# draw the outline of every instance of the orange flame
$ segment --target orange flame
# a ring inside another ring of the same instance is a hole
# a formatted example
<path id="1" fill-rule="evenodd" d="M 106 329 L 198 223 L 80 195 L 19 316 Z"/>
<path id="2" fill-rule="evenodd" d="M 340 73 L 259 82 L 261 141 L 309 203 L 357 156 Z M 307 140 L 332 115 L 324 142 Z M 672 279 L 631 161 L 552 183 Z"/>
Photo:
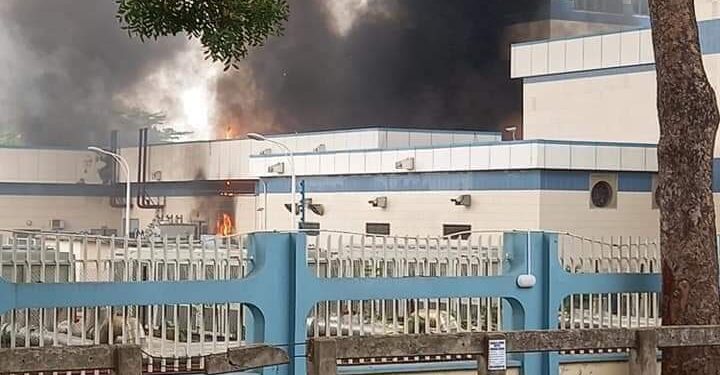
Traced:
<path id="1" fill-rule="evenodd" d="M 222 213 L 222 216 L 217 218 L 219 219 L 216 222 L 216 234 L 220 235 L 225 236 L 231 235 L 234 231 L 233 222 L 231 216 L 226 213 Z"/>
<path id="2" fill-rule="evenodd" d="M 228 125 L 225 130 L 225 134 L 224 135 L 225 139 L 233 139 L 234 137 L 234 129 L 232 125 Z"/>

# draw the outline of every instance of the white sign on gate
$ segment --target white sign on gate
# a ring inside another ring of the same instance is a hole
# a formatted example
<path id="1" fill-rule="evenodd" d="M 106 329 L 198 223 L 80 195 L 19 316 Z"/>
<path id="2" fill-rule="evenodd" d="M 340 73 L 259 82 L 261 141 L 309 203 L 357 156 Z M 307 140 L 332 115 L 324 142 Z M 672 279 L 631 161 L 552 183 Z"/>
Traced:
<path id="1" fill-rule="evenodd" d="M 488 370 L 492 371 L 499 370 L 507 370 L 506 339 L 492 339 L 488 341 Z"/>

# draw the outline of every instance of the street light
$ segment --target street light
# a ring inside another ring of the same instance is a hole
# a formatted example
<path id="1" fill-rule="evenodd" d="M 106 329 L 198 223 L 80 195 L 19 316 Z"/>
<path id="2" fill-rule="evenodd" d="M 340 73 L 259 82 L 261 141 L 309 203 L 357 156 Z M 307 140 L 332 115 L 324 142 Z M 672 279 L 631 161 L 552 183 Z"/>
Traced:
<path id="1" fill-rule="evenodd" d="M 290 212 L 291 230 L 296 230 L 296 217 L 295 213 L 296 207 L 296 180 L 294 159 L 294 155 L 291 149 L 286 145 L 280 142 L 270 139 L 259 133 L 248 133 L 247 137 L 252 140 L 271 143 L 276 145 L 284 149 L 289 160 L 291 176 L 291 208 Z M 267 211 L 265 213 L 267 216 Z"/>
<path id="2" fill-rule="evenodd" d="M 89 146 L 87 150 L 110 156 L 123 167 L 126 175 L 126 192 L 125 221 L 125 226 L 124 230 L 126 239 L 130 237 L 130 223 L 131 189 L 130 170 L 129 166 L 127 162 L 121 155 L 93 146 Z"/>

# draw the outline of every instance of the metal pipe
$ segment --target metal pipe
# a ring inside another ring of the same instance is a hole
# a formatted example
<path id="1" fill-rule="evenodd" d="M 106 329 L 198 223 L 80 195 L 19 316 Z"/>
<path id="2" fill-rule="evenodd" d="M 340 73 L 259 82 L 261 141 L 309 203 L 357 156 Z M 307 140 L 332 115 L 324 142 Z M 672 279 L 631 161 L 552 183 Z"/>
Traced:
<path id="1" fill-rule="evenodd" d="M 131 187 L 130 170 L 129 165 L 125 159 L 121 155 L 93 146 L 89 146 L 88 150 L 113 157 L 114 160 L 121 165 L 124 170 L 126 177 L 126 184 L 125 221 L 125 229 L 124 227 L 125 238 L 130 238 L 130 202 Z"/>
<path id="2" fill-rule="evenodd" d="M 248 133 L 247 136 L 252 140 L 269 142 L 282 148 L 285 152 L 290 165 L 291 175 L 291 201 L 290 218 L 291 226 L 290 230 L 297 230 L 296 217 L 296 181 L 294 157 L 293 151 L 285 144 L 268 138 L 261 134 L 257 133 Z"/>

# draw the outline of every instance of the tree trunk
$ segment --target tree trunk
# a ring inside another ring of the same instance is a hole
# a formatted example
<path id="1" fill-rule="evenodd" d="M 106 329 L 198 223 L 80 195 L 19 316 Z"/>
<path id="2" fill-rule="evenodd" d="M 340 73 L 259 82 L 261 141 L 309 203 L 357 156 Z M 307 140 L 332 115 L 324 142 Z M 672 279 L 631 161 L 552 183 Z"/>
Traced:
<path id="1" fill-rule="evenodd" d="M 650 9 L 657 75 L 657 100 L 660 128 L 660 138 L 658 146 L 659 178 L 659 195 L 663 284 L 662 315 L 664 325 L 697 325 L 720 324 L 720 304 L 714 204 L 712 192 L 712 169 L 715 138 L 720 118 L 714 91 L 706 76 L 699 44 L 698 31 L 693 0 L 650 0 Z M 720 348 L 663 349 L 662 375 L 693 374 L 720 374 Z"/>

